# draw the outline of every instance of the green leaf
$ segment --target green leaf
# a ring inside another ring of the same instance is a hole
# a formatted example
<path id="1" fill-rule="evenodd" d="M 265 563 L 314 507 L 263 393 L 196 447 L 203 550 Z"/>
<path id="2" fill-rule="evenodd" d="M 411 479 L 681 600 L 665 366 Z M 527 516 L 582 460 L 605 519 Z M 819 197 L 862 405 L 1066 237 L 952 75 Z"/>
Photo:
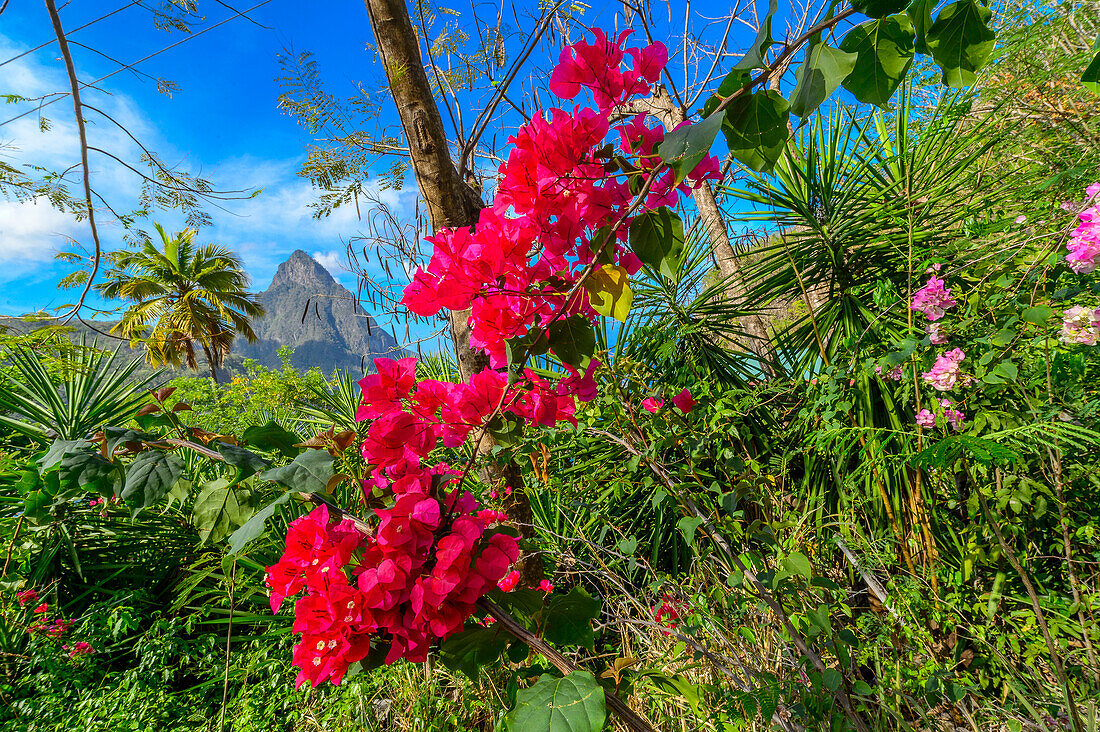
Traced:
<path id="1" fill-rule="evenodd" d="M 334 458 L 325 449 L 307 450 L 286 465 L 270 469 L 257 476 L 261 479 L 278 483 L 292 490 L 309 493 L 316 492 L 324 492 L 334 473 Z"/>
<path id="2" fill-rule="evenodd" d="M 604 692 L 590 672 L 577 670 L 560 679 L 544 673 L 530 689 L 520 689 L 516 696 L 516 707 L 502 719 L 503 730 L 511 732 L 601 732 L 606 721 L 606 705 Z"/>
<path id="3" fill-rule="evenodd" d="M 512 637 L 499 626 L 484 627 L 472 624 L 462 631 L 446 639 L 440 646 L 440 659 L 447 668 L 456 671 L 460 671 L 473 681 L 477 680 L 480 667 L 496 661 L 503 654 Z"/>
<path id="4" fill-rule="evenodd" d="M 1053 315 L 1053 310 L 1049 306 L 1043 305 L 1027 308 L 1021 315 L 1021 319 L 1032 324 L 1041 325 L 1045 324 L 1049 318 Z"/>
<path id="5" fill-rule="evenodd" d="M 547 331 L 550 346 L 556 356 L 564 363 L 582 371 L 586 369 L 596 349 L 595 333 L 592 325 L 584 315 L 575 315 L 570 317 L 556 320 L 548 326 Z"/>
<path id="6" fill-rule="evenodd" d="M 55 439 L 50 445 L 46 453 L 38 462 L 40 472 L 44 472 L 61 462 L 67 454 L 75 453 L 85 451 L 92 444 L 86 440 L 69 440 Z"/>
<path id="7" fill-rule="evenodd" d="M 1015 452 L 1005 446 L 993 441 L 968 435 L 952 435 L 926 448 L 914 456 L 914 463 L 919 466 L 941 468 L 953 466 L 957 460 L 967 454 L 983 465 L 1014 462 L 1018 457 Z"/>
<path id="8" fill-rule="evenodd" d="M 602 606 L 602 601 L 589 595 L 586 591 L 579 587 L 573 587 L 568 594 L 553 596 L 543 614 L 543 634 L 547 641 L 564 646 L 582 646 L 594 650 L 594 634 L 590 622 L 599 616 Z"/>
<path id="9" fill-rule="evenodd" d="M 986 372 L 982 378 L 983 382 L 990 384 L 1000 384 L 1009 381 L 1015 381 L 1018 376 L 1018 369 L 1016 365 L 1010 361 L 1001 361 L 992 369 Z"/>
<path id="10" fill-rule="evenodd" d="M 768 50 L 774 43 L 771 33 L 772 19 L 778 8 L 778 0 L 770 0 L 769 8 L 764 18 L 760 22 L 757 34 L 745 55 L 734 68 L 735 72 L 765 67 L 764 58 Z"/>
<path id="11" fill-rule="evenodd" d="M 269 467 L 270 463 L 259 455 L 241 447 L 219 442 L 215 446 L 227 464 L 237 469 L 237 473 L 234 479 L 237 483 L 256 473 Z"/>
<path id="12" fill-rule="evenodd" d="M 250 446 L 261 450 L 278 452 L 286 457 L 293 458 L 302 450 L 294 446 L 301 441 L 298 436 L 273 421 L 270 421 L 263 425 L 250 426 L 241 433 L 240 439 Z"/>
<path id="13" fill-rule="evenodd" d="M 943 8 L 927 32 L 927 46 L 933 57 L 944 72 L 944 83 L 952 87 L 963 87 L 975 83 L 977 70 L 986 63 L 994 47 L 996 34 L 987 24 L 993 12 L 973 0 L 958 0 Z"/>
<path id="14" fill-rule="evenodd" d="M 105 427 L 104 433 L 107 455 L 112 456 L 120 444 L 136 452 L 140 449 L 143 442 L 159 440 L 159 436 L 151 433 L 125 428 Z"/>
<path id="15" fill-rule="evenodd" d="M 757 172 L 765 172 L 771 169 L 784 150 L 789 134 L 787 124 L 790 105 L 777 91 L 768 90 L 757 92 L 734 101 L 727 110 L 723 128 L 731 154 L 749 168 Z"/>
<path id="16" fill-rule="evenodd" d="M 543 609 L 546 595 L 534 588 L 518 587 L 510 592 L 504 592 L 497 587 L 490 591 L 490 597 L 498 604 L 516 614 L 530 618 Z"/>
<path id="17" fill-rule="evenodd" d="M 783 566 L 788 572 L 802 576 L 805 580 L 810 580 L 812 576 L 812 567 L 810 561 L 803 553 L 795 551 L 783 559 Z"/>
<path id="18" fill-rule="evenodd" d="M 158 450 L 151 450 L 140 453 L 126 469 L 125 479 L 120 496 L 134 508 L 134 514 L 159 502 L 170 490 L 182 476 L 185 468 L 183 461 L 175 455 Z"/>
<path id="19" fill-rule="evenodd" d="M 109 482 L 112 486 L 119 477 L 118 466 L 102 457 L 99 452 L 75 452 L 66 454 L 61 461 L 59 474 L 61 482 L 66 484 L 73 483 L 82 488 L 91 485 L 104 494 L 113 493 L 113 490 L 103 490 L 100 486 L 105 486 Z"/>
<path id="20" fill-rule="evenodd" d="M 625 322 L 629 313 L 633 298 L 633 294 L 629 284 L 629 275 L 626 269 L 618 266 L 605 264 L 595 269 L 585 280 L 583 285 L 589 296 L 590 304 L 597 313 Z"/>
<path id="21" fill-rule="evenodd" d="M 699 712 L 700 698 L 700 687 L 679 674 L 671 676 L 653 671 L 641 674 L 663 691 L 672 695 L 682 697 L 689 703 L 693 710 Z"/>
<path id="22" fill-rule="evenodd" d="M 1091 60 L 1082 75 L 1082 82 L 1086 89 L 1095 93 L 1100 93 L 1100 36 L 1099 34 L 1092 49 L 1093 56 Z"/>
<path id="23" fill-rule="evenodd" d="M 631 248 L 641 261 L 674 282 L 678 279 L 678 262 L 684 251 L 684 235 L 682 222 L 678 215 L 666 206 L 645 212 L 631 222 L 629 230 L 629 240 Z"/>
<path id="24" fill-rule="evenodd" d="M 193 509 L 195 523 L 200 532 L 200 538 L 202 542 L 216 543 L 228 536 L 233 529 L 244 524 L 251 514 L 249 503 L 250 493 L 228 478 L 221 478 L 204 484 L 196 499 Z"/>
<path id="25" fill-rule="evenodd" d="M 726 75 L 716 91 L 704 105 L 702 112 L 703 117 L 710 117 L 725 98 L 727 98 L 748 84 L 752 81 L 751 73 L 747 70 L 734 69 Z"/>
<path id="26" fill-rule="evenodd" d="M 874 18 L 881 18 L 891 14 L 900 12 L 906 8 L 909 4 L 909 0 L 850 0 L 851 7 L 856 11 Z"/>
<path id="27" fill-rule="evenodd" d="M 508 366 L 517 368 L 525 363 L 529 357 L 544 354 L 549 350 L 549 343 L 544 329 L 537 327 L 531 327 L 525 334 L 505 339 L 505 347 Z"/>
<path id="28" fill-rule="evenodd" d="M 677 527 L 683 537 L 685 542 L 689 545 L 695 545 L 694 536 L 697 529 L 704 522 L 704 517 L 684 516 L 677 522 Z"/>
<path id="29" fill-rule="evenodd" d="M 905 13 L 911 21 L 915 31 L 914 44 L 914 49 L 917 53 L 926 54 L 930 53 L 927 43 L 927 30 L 932 24 L 931 13 L 936 4 L 937 0 L 912 0 Z"/>
<path id="30" fill-rule="evenodd" d="M 790 102 L 790 112 L 797 116 L 804 119 L 820 106 L 852 72 L 857 60 L 856 54 L 832 48 L 824 43 L 816 43 L 808 50 L 806 58 L 796 71 L 796 83 Z"/>
<path id="31" fill-rule="evenodd" d="M 286 492 L 258 511 L 228 537 L 228 553 L 237 554 L 247 545 L 263 534 L 266 521 L 273 516 L 278 506 L 285 504 L 289 501 L 292 493 Z"/>
<path id="32" fill-rule="evenodd" d="M 857 54 L 853 72 L 844 80 L 844 86 L 858 101 L 885 107 L 906 75 L 914 57 L 914 30 L 912 22 L 904 15 L 895 15 L 861 24 L 850 30 L 840 44 L 842 50 Z"/>
<path id="33" fill-rule="evenodd" d="M 668 133 L 658 147 L 657 151 L 661 158 L 675 172 L 677 184 L 683 181 L 708 154 L 722 126 L 723 114 L 711 114 L 696 124 L 680 127 Z"/>

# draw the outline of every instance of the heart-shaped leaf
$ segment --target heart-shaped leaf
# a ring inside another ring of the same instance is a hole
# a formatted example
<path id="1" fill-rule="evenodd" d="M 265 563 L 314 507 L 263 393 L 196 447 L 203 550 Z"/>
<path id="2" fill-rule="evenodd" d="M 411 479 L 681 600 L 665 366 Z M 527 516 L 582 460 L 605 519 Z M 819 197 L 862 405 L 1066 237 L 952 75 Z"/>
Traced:
<path id="1" fill-rule="evenodd" d="M 859 101 L 885 107 L 906 75 L 914 57 L 914 27 L 906 15 L 895 15 L 864 23 L 850 30 L 841 43 L 840 49 L 857 54 L 853 72 L 843 82 L 844 87 Z"/>
<path id="2" fill-rule="evenodd" d="M 943 71 L 944 83 L 952 87 L 964 87 L 974 83 L 977 71 L 986 63 L 994 47 L 996 34 L 988 25 L 992 11 L 973 0 L 958 0 L 943 8 L 927 32 L 927 47 Z"/>
<path id="3" fill-rule="evenodd" d="M 606 719 L 606 704 L 604 692 L 590 672 L 578 670 L 560 678 L 544 673 L 531 688 L 519 690 L 516 695 L 516 706 L 502 720 L 503 729 L 512 732 L 599 732 L 603 729 Z"/>

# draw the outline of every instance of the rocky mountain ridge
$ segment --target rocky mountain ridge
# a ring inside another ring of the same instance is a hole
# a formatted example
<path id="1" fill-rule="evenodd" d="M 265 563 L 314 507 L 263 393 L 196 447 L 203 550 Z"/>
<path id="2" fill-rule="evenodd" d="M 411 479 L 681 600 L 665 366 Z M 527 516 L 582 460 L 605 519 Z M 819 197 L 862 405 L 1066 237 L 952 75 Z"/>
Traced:
<path id="1" fill-rule="evenodd" d="M 335 369 L 347 369 L 354 374 L 373 369 L 373 359 L 380 356 L 400 357 L 406 355 L 390 333 L 379 327 L 375 321 L 356 301 L 352 293 L 336 281 L 328 271 L 303 250 L 296 250 L 279 267 L 268 288 L 260 293 L 266 314 L 252 324 L 259 340 L 251 344 L 241 337 L 237 339 L 226 365 L 228 371 L 239 371 L 242 360 L 249 358 L 271 368 L 281 366 L 277 351 L 284 346 L 294 348 L 290 364 L 300 370 L 318 367 L 327 375 Z M 56 323 L 51 320 L 0 316 L 0 331 L 25 332 Z M 98 335 L 93 328 L 107 333 L 118 321 L 94 321 L 90 327 L 73 320 L 70 335 L 76 341 L 84 331 L 90 340 Z M 111 339 L 98 336 L 101 347 Z M 202 363 L 199 374 L 206 373 Z"/>

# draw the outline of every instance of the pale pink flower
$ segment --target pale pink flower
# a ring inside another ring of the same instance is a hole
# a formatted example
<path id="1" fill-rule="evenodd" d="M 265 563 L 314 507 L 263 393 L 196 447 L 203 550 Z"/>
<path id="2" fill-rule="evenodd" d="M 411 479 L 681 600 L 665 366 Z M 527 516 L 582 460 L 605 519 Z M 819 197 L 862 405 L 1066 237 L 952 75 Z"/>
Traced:
<path id="1" fill-rule="evenodd" d="M 960 364 L 965 358 L 965 353 L 960 349 L 956 348 L 938 357 L 931 370 L 922 374 L 922 378 L 934 388 L 939 391 L 947 391 L 954 387 L 960 378 Z"/>
<path id="2" fill-rule="evenodd" d="M 1069 344 L 1096 345 L 1100 337 L 1100 309 L 1094 309 L 1083 306 L 1074 306 L 1064 311 L 1064 316 L 1060 335 L 1063 343 Z"/>
<path id="3" fill-rule="evenodd" d="M 1094 183 L 1086 189 L 1087 200 L 1082 204 L 1068 202 L 1062 206 L 1067 210 L 1077 210 L 1080 223 L 1074 231 L 1067 246 L 1068 254 L 1065 260 L 1072 270 L 1079 274 L 1089 273 L 1095 269 L 1098 263 L 1097 258 L 1100 254 L 1100 203 L 1089 206 L 1100 191 L 1100 183 Z"/>
<path id="4" fill-rule="evenodd" d="M 917 414 L 915 420 L 917 425 L 926 428 L 934 427 L 935 423 L 935 415 L 927 409 L 921 409 Z"/>
<path id="5" fill-rule="evenodd" d="M 929 321 L 936 321 L 943 317 L 946 310 L 957 304 L 951 296 L 951 290 L 944 287 L 944 281 L 933 274 L 923 287 L 914 293 L 911 304 L 910 309 L 922 312 Z"/>
<path id="6" fill-rule="evenodd" d="M 940 404 L 944 411 L 944 415 L 948 425 L 953 429 L 957 431 L 961 429 L 965 417 L 963 413 L 952 408 L 952 401 L 945 399 L 941 399 Z"/>
<path id="7" fill-rule="evenodd" d="M 1026 215 L 1020 215 L 1016 217 L 1015 222 L 1017 224 L 1022 224 L 1026 223 L 1027 219 Z"/>
<path id="8" fill-rule="evenodd" d="M 931 344 L 938 345 L 944 344 L 948 341 L 948 337 L 940 323 L 936 322 L 929 322 L 926 327 L 926 333 L 929 337 Z"/>
<path id="9" fill-rule="evenodd" d="M 899 365 L 893 368 L 884 374 L 883 373 L 882 365 L 876 365 L 874 369 L 875 373 L 887 379 L 895 381 L 900 381 L 904 374 L 904 365 Z"/>

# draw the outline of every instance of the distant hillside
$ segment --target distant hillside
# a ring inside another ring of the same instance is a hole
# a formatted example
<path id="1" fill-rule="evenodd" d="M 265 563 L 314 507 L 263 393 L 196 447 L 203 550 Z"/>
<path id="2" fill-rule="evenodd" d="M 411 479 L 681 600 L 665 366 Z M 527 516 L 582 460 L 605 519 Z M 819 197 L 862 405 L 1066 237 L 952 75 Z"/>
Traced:
<path id="1" fill-rule="evenodd" d="M 391 334 L 378 327 L 374 319 L 355 303 L 353 294 L 338 283 L 317 261 L 299 249 L 280 265 L 269 287 L 260 295 L 267 314 L 253 324 L 259 340 L 251 344 L 238 337 L 227 364 L 228 371 L 238 371 L 244 358 L 251 358 L 269 367 L 280 367 L 277 350 L 284 345 L 295 349 L 290 363 L 299 370 L 318 367 L 326 374 L 339 367 L 358 374 L 363 368 L 372 369 L 373 358 L 386 355 L 406 355 L 397 345 Z M 0 331 L 25 332 L 50 324 L 49 320 L 28 321 L 21 318 L 0 316 Z M 81 332 L 87 332 L 90 340 L 98 334 L 74 320 L 72 336 L 76 340 Z M 107 333 L 117 321 L 93 321 L 94 328 Z M 114 347 L 115 341 L 99 336 L 100 346 Z M 199 375 L 205 375 L 205 364 L 200 364 Z"/>

